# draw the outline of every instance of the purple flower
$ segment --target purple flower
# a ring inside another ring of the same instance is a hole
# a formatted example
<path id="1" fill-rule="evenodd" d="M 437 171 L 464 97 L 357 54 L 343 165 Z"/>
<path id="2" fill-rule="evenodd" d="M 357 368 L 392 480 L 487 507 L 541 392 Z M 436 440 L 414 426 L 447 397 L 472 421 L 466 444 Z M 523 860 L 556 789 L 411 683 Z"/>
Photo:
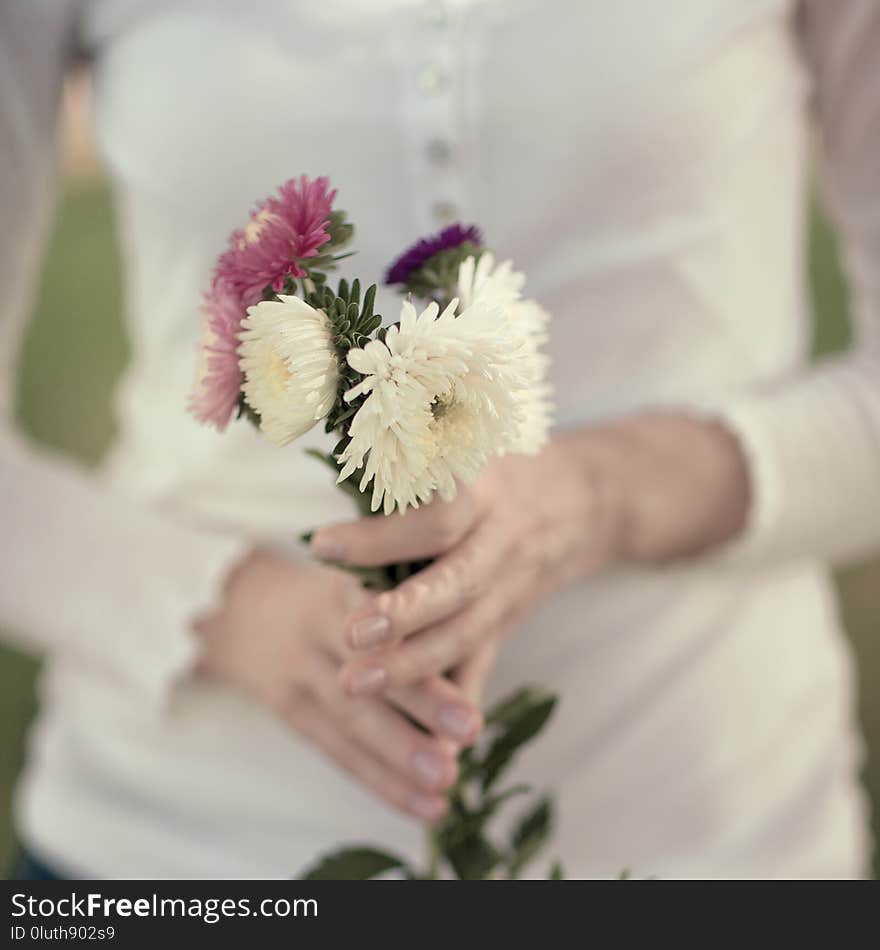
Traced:
<path id="1" fill-rule="evenodd" d="M 458 222 L 447 227 L 438 233 L 422 239 L 411 246 L 395 260 L 386 273 L 385 280 L 386 284 L 393 285 L 397 284 L 406 285 L 414 273 L 426 264 L 429 260 L 442 251 L 453 249 L 467 243 L 482 246 L 482 234 L 476 226 L 464 226 Z"/>

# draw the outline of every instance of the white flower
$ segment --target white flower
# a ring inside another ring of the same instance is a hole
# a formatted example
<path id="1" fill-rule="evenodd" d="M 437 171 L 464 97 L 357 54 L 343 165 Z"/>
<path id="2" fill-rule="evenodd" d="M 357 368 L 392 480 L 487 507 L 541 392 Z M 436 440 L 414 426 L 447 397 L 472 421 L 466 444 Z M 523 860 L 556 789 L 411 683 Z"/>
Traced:
<path id="1" fill-rule="evenodd" d="M 244 375 L 243 390 L 246 403 L 260 415 L 260 427 L 272 442 L 281 446 L 301 436 L 330 412 L 336 399 L 339 376 L 339 364 L 327 315 L 294 296 L 280 296 L 278 300 L 262 301 L 249 308 L 240 333 L 239 362 Z"/>
<path id="2" fill-rule="evenodd" d="M 376 340 L 348 353 L 348 364 L 366 378 L 344 395 L 347 402 L 367 394 L 349 426 L 350 443 L 340 456 L 340 482 L 362 468 L 361 492 L 373 479 L 371 509 L 387 513 L 428 501 L 436 490 L 447 500 L 455 495 L 456 481 L 473 482 L 491 457 L 503 453 L 517 437 L 523 418 L 516 398 L 525 383 L 521 370 L 521 342 L 508 328 L 499 308 L 478 304 L 456 315 L 457 300 L 441 313 L 434 303 L 419 314 L 408 300 L 402 304 L 400 323 L 388 329 L 384 342 Z"/>
<path id="3" fill-rule="evenodd" d="M 458 278 L 458 292 L 463 307 L 467 307 L 476 302 L 488 302 L 506 307 L 520 299 L 525 280 L 524 274 L 513 270 L 512 261 L 505 261 L 496 267 L 494 256 L 491 252 L 485 252 L 477 259 L 471 255 L 460 264 Z"/>
<path id="4" fill-rule="evenodd" d="M 486 252 L 477 260 L 472 256 L 463 261 L 459 269 L 457 290 L 464 306 L 483 305 L 501 307 L 513 330 L 523 336 L 525 343 L 523 371 L 527 384 L 519 395 L 522 417 L 519 435 L 510 450 L 526 454 L 534 454 L 545 444 L 552 421 L 552 387 L 545 381 L 550 360 L 540 349 L 547 339 L 546 326 L 550 316 L 536 301 L 521 297 L 526 276 L 514 270 L 510 260 L 496 266 L 493 254 Z"/>

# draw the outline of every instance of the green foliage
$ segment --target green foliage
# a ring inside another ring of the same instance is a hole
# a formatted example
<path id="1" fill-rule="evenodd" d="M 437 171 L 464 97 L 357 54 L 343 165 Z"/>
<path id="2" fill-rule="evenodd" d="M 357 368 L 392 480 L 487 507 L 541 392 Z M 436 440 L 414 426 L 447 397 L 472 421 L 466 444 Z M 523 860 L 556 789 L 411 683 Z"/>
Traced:
<path id="1" fill-rule="evenodd" d="M 374 310 L 377 287 L 374 283 L 365 292 L 361 301 L 361 283 L 357 278 L 349 285 L 347 280 L 341 278 L 335 292 L 325 284 L 310 287 L 307 283 L 303 297 L 309 305 L 326 312 L 331 324 L 334 344 L 343 360 L 350 348 L 364 346 L 376 330 L 381 326 L 382 318 Z"/>
<path id="2" fill-rule="evenodd" d="M 555 705 L 555 697 L 527 686 L 500 703 L 487 715 L 488 738 L 478 748 L 467 750 L 460 756 L 460 778 L 449 794 L 449 814 L 430 832 L 428 870 L 418 875 L 401 859 L 384 852 L 362 847 L 348 848 L 328 855 L 306 874 L 306 879 L 364 880 L 395 869 L 409 878 L 434 879 L 445 865 L 460 880 L 482 880 L 492 878 L 515 878 L 544 846 L 552 828 L 552 805 L 549 797 L 542 797 L 526 811 L 516 824 L 506 845 L 490 837 L 488 826 L 503 805 L 513 798 L 530 793 L 529 786 L 516 785 L 498 793 L 489 789 L 512 762 L 516 751 L 536 737 L 549 720 Z M 550 879 L 562 879 L 561 866 L 557 863 L 550 868 Z M 499 747 L 507 750 L 502 758 L 495 752 Z M 491 771 L 492 779 L 487 782 L 486 777 Z"/>
<path id="3" fill-rule="evenodd" d="M 482 880 L 488 878 L 493 870 L 502 863 L 504 856 L 486 837 L 478 833 L 469 833 L 453 840 L 440 838 L 442 853 L 449 862 L 459 880 Z"/>
<path id="4" fill-rule="evenodd" d="M 304 287 L 304 299 L 312 306 L 325 312 L 331 324 L 334 344 L 339 358 L 340 375 L 336 402 L 325 422 L 325 432 L 339 432 L 340 441 L 332 454 L 337 455 L 344 450 L 348 440 L 344 425 L 353 417 L 366 397 L 361 396 L 349 402 L 344 401 L 344 394 L 364 378 L 348 365 L 346 357 L 350 349 L 365 346 L 382 324 L 382 317 L 374 311 L 377 287 L 374 283 L 366 291 L 361 300 L 361 284 L 357 278 L 350 284 L 342 278 L 335 292 L 324 284 Z"/>
<path id="5" fill-rule="evenodd" d="M 454 295 L 454 290 L 457 283 L 459 267 L 466 258 L 473 256 L 478 259 L 485 250 L 472 242 L 465 242 L 459 246 L 440 251 L 428 259 L 422 267 L 412 272 L 404 288 L 416 297 L 436 300 L 444 304 L 449 302 Z"/>
<path id="6" fill-rule="evenodd" d="M 243 390 L 239 396 L 236 406 L 236 419 L 244 419 L 249 422 L 257 428 L 259 428 L 261 421 L 261 416 L 256 410 L 247 403 Z"/>
<path id="7" fill-rule="evenodd" d="M 408 877 L 413 877 L 412 873 L 403 859 L 388 853 L 368 847 L 354 847 L 342 849 L 324 856 L 313 868 L 304 874 L 303 880 L 365 880 L 375 878 L 388 871 L 401 870 Z"/>
<path id="8" fill-rule="evenodd" d="M 330 237 L 327 247 L 335 251 L 347 246 L 351 241 L 354 235 L 355 230 L 354 225 L 347 221 L 346 211 L 342 210 L 336 210 L 331 212 L 329 220 L 328 233 Z"/>
<path id="9" fill-rule="evenodd" d="M 487 827 L 502 805 L 512 798 L 530 792 L 528 786 L 518 785 L 501 792 L 492 792 L 493 787 L 513 762 L 516 754 L 523 746 L 538 736 L 549 721 L 556 704 L 556 698 L 535 687 L 524 687 L 498 703 L 486 716 L 487 731 L 482 743 L 460 755 L 460 778 L 450 793 L 450 811 L 432 834 L 440 858 L 446 860 L 460 880 L 471 880 L 492 877 L 515 878 L 547 842 L 552 826 L 552 803 L 545 796 L 529 809 L 514 828 L 508 846 L 499 846 L 490 839 Z"/>
<path id="10" fill-rule="evenodd" d="M 350 243 L 354 235 L 354 225 L 348 222 L 345 210 L 337 210 L 330 213 L 328 229 L 329 241 L 321 248 L 319 253 L 313 257 L 301 259 L 296 262 L 300 268 L 307 271 L 309 279 L 314 283 L 319 284 L 325 282 L 327 272 L 334 270 L 339 261 L 350 256 L 351 253 L 340 254 L 336 253 Z"/>
<path id="11" fill-rule="evenodd" d="M 552 715 L 556 702 L 556 697 L 538 693 L 527 688 L 514 695 L 503 710 L 496 710 L 494 717 L 487 722 L 491 726 L 502 726 L 483 760 L 481 780 L 484 791 L 490 789 L 509 764 L 518 749 L 539 733 Z"/>
<path id="12" fill-rule="evenodd" d="M 548 798 L 544 797 L 521 818 L 513 833 L 511 842 L 514 850 L 513 858 L 510 863 L 510 877 L 516 877 L 521 869 L 526 866 L 545 843 L 550 832 L 552 820 L 552 804 Z"/>

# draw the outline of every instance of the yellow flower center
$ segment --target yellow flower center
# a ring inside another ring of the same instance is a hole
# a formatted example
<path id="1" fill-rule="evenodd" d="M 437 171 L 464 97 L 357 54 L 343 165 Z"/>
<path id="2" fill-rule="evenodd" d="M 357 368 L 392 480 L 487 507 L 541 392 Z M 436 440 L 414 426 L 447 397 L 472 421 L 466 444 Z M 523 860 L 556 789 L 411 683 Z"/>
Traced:
<path id="1" fill-rule="evenodd" d="M 273 348 L 270 352 L 268 357 L 266 369 L 266 378 L 274 391 L 275 394 L 279 396 L 285 393 L 291 377 L 288 361 L 283 357 Z"/>
<path id="2" fill-rule="evenodd" d="M 454 393 L 450 393 L 444 396 L 435 398 L 431 405 L 432 420 L 430 428 L 436 447 L 453 445 L 470 444 L 473 436 L 470 415 L 466 408 L 455 399 Z"/>
<path id="3" fill-rule="evenodd" d="M 268 222 L 275 220 L 275 216 L 266 209 L 262 209 L 255 217 L 251 219 L 245 229 L 245 240 L 247 244 L 252 244 L 256 242 Z"/>

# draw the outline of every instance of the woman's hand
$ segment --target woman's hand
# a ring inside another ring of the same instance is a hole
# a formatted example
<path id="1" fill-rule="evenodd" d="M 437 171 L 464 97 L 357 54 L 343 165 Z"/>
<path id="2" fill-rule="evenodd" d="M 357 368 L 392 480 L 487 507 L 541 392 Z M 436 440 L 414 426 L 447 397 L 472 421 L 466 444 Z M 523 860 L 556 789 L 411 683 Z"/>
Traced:
<path id="1" fill-rule="evenodd" d="M 658 560 L 696 553 L 734 535 L 745 521 L 749 492 L 745 463 L 736 440 L 719 424 L 679 415 L 657 413 L 559 436 L 537 457 L 511 456 L 497 460 L 473 488 L 464 488 L 452 503 L 437 502 L 402 515 L 364 519 L 319 530 L 311 546 L 319 557 L 352 565 L 372 566 L 430 558 L 434 563 L 396 588 L 352 609 L 344 627 L 347 646 L 360 653 L 345 665 L 341 679 L 350 695 L 365 695 L 412 684 L 456 667 L 487 642 L 499 640 L 527 610 L 566 584 L 619 560 Z"/>
<path id="2" fill-rule="evenodd" d="M 340 687 L 339 668 L 349 654 L 341 633 L 345 615 L 371 599 L 353 576 L 337 570 L 295 563 L 268 551 L 255 551 L 230 576 L 220 610 L 194 625 L 202 645 L 201 672 L 230 681 L 250 692 L 298 732 L 394 807 L 429 823 L 443 816 L 447 805 L 443 792 L 456 780 L 456 758 L 460 747 L 474 741 L 482 725 L 479 709 L 454 682 L 442 677 L 428 677 L 417 685 L 402 686 L 385 697 L 352 698 Z M 405 719 L 404 712 L 431 731 L 426 735 Z M 464 684 L 473 693 L 475 684 Z"/>

